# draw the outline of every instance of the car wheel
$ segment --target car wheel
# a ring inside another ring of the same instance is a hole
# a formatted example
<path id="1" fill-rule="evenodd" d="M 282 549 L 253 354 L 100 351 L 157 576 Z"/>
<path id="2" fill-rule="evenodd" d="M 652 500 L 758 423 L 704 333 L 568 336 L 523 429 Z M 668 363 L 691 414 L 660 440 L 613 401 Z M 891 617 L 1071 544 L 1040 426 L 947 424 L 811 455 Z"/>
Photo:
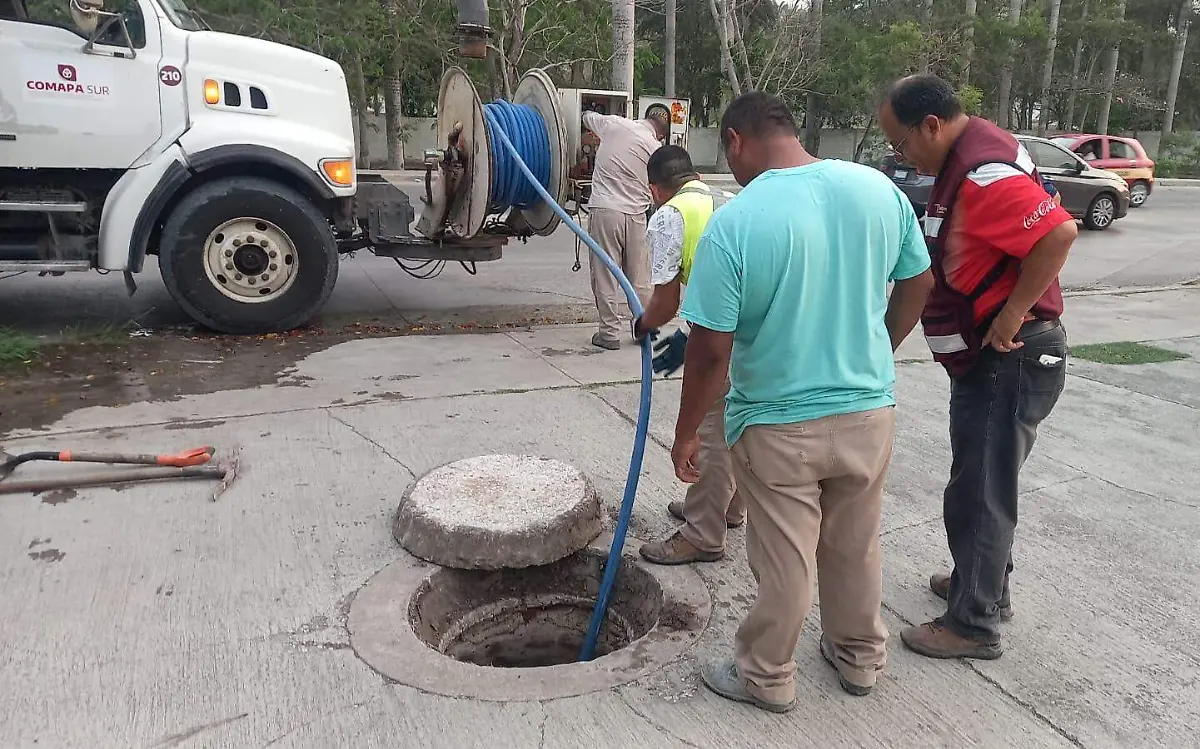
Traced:
<path id="1" fill-rule="evenodd" d="M 1095 231 L 1104 230 L 1108 228 L 1114 220 L 1116 215 L 1116 201 L 1114 195 L 1106 192 L 1095 197 L 1089 206 L 1083 218 L 1084 225 L 1087 229 Z"/>
<path id="2" fill-rule="evenodd" d="M 1130 187 L 1130 207 L 1134 208 L 1141 207 L 1146 201 L 1150 194 L 1149 185 L 1144 181 L 1135 181 Z"/>

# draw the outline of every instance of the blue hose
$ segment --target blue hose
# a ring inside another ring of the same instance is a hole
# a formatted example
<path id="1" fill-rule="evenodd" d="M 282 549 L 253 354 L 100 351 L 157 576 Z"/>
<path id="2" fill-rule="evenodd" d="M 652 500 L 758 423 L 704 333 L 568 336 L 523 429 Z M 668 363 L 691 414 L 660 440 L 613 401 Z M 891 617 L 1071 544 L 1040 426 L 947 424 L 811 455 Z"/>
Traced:
<path id="1" fill-rule="evenodd" d="M 549 142 L 545 124 L 538 112 L 527 107 L 535 117 L 516 116 L 503 123 L 496 113 L 505 111 L 504 107 L 492 107 L 499 102 L 485 106 L 485 116 L 490 134 L 503 145 L 507 156 L 497 148 L 493 156 L 494 184 L 511 186 L 511 167 L 517 168 L 540 197 L 606 266 L 618 281 L 625 294 L 635 318 L 643 314 L 644 309 L 633 287 L 620 268 L 583 228 L 579 226 L 553 198 L 546 189 L 549 173 Z M 580 654 L 580 661 L 590 661 L 593 657 L 610 601 L 631 517 L 641 471 L 648 432 L 653 374 L 651 341 L 647 337 L 641 341 L 641 379 L 640 400 L 633 447 L 623 498 L 597 599 Z M 508 132 L 510 126 L 518 131 L 513 134 L 518 142 L 546 144 L 533 152 L 518 150 Z M 541 180 L 527 164 L 528 160 L 546 163 L 546 181 Z M 540 139 L 535 134 L 526 130 L 540 129 Z M 514 188 L 514 194 L 523 194 Z"/>

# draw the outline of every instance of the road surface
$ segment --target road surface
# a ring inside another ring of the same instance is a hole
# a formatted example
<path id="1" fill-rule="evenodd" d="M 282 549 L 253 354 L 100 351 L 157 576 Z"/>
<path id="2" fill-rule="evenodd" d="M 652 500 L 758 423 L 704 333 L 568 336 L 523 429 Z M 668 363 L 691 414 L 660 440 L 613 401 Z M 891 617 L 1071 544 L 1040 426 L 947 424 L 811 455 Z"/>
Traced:
<path id="1" fill-rule="evenodd" d="M 586 247 L 582 252 L 583 270 L 571 272 L 575 257 L 574 235 L 562 227 L 554 236 L 509 245 L 502 261 L 480 264 L 474 277 L 457 264 L 449 264 L 438 278 L 423 281 L 408 276 L 391 261 L 362 252 L 342 260 L 339 283 L 317 322 L 328 327 L 354 322 L 389 324 L 431 324 L 436 323 L 501 324 L 528 319 L 543 322 L 574 322 L 593 319 L 594 310 L 588 277 Z M 1079 289 L 1168 285 L 1200 278 L 1200 187 L 1160 187 L 1146 205 L 1104 232 L 1082 232 L 1062 278 L 1066 288 Z M 190 320 L 168 296 L 151 257 L 144 272 L 136 277 L 139 291 L 130 299 L 119 274 L 70 274 L 55 279 L 28 274 L 0 282 L 0 325 L 50 335 L 66 328 L 127 327 L 157 328 L 189 324 Z M 410 175 L 396 178 L 402 187 L 416 194 L 418 185 Z"/>

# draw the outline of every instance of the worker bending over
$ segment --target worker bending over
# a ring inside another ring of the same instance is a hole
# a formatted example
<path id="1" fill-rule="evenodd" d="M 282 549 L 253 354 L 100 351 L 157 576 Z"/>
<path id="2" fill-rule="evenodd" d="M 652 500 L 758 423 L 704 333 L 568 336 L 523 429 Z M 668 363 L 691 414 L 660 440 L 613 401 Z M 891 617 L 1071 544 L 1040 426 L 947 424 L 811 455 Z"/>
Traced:
<path id="1" fill-rule="evenodd" d="M 642 120 L 632 120 L 618 116 L 585 111 L 581 122 L 600 139 L 593 170 L 591 193 L 589 201 L 589 232 L 630 281 L 643 305 L 648 303 L 651 293 L 649 260 L 646 245 L 647 214 L 652 202 L 646 181 L 646 169 L 649 158 L 669 132 L 668 116 L 660 113 Z M 591 282 L 599 317 L 599 329 L 592 339 L 592 345 L 608 350 L 620 349 L 621 317 L 618 309 L 624 297 L 615 277 L 595 255 L 590 256 Z"/>
<path id="2" fill-rule="evenodd" d="M 660 206 L 648 221 L 647 236 L 650 251 L 651 279 L 654 289 L 644 315 L 635 322 L 634 337 L 639 340 L 652 331 L 670 322 L 678 312 L 684 287 L 687 283 L 700 237 L 715 211 L 734 196 L 701 182 L 686 149 L 668 144 L 651 154 L 647 167 L 648 181 L 654 204 Z M 727 529 L 741 526 L 745 521 L 745 505 L 736 494 L 730 454 L 725 442 L 724 416 L 727 381 L 720 395 L 713 400 L 700 427 L 702 469 L 698 482 L 690 486 L 683 501 L 672 501 L 668 507 L 669 513 L 685 523 L 666 540 L 641 546 L 640 554 L 650 562 L 669 565 L 716 561 L 723 558 Z"/>

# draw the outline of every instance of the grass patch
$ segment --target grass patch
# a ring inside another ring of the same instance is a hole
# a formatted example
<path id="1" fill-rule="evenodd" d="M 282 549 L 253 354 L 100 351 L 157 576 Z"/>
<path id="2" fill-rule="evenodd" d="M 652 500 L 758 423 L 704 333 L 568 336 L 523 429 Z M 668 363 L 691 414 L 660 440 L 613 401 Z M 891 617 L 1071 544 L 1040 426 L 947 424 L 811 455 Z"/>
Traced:
<path id="1" fill-rule="evenodd" d="M 0 367 L 14 366 L 30 362 L 37 354 L 39 346 L 37 341 L 34 337 L 8 329 L 0 329 Z"/>
<path id="2" fill-rule="evenodd" d="M 1162 363 L 1182 360 L 1190 358 L 1187 354 L 1155 346 L 1134 342 L 1113 342 L 1115 343 L 1079 345 L 1070 348 L 1071 355 L 1077 358 L 1104 364 L 1121 365 L 1133 365 Z"/>

